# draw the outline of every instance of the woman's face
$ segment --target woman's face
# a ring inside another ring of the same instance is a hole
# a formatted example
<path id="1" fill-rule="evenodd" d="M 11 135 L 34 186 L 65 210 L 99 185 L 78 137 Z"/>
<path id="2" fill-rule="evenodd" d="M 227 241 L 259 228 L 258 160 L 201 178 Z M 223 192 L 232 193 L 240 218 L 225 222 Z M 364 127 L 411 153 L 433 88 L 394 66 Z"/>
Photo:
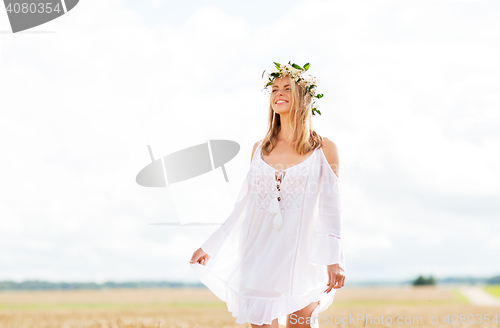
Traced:
<path id="1" fill-rule="evenodd" d="M 280 79 L 277 77 L 274 81 L 272 88 L 270 100 L 271 102 L 271 107 L 275 112 L 279 114 L 288 112 L 290 109 L 290 103 L 292 98 L 291 89 L 291 81 L 289 76 L 286 76 Z"/>

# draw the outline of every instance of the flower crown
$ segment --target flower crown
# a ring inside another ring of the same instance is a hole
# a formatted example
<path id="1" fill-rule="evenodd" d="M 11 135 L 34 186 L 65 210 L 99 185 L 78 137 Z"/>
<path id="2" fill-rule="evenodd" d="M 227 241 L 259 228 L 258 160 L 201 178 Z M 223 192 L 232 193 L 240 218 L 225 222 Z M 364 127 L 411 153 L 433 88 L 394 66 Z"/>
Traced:
<path id="1" fill-rule="evenodd" d="M 302 67 L 294 63 L 292 65 L 289 60 L 288 64 L 281 65 L 281 64 L 274 62 L 276 68 L 272 72 L 267 74 L 266 84 L 263 89 L 267 90 L 267 95 L 270 96 L 273 83 L 275 78 L 281 78 L 288 75 L 294 81 L 305 88 L 305 96 L 309 93 L 311 97 L 312 101 L 312 114 L 316 116 L 316 112 L 321 116 L 321 112 L 317 109 L 317 100 L 323 97 L 323 94 L 318 94 L 316 89 L 318 80 L 310 74 L 305 73 L 309 68 L 311 64 L 307 63 Z M 265 69 L 261 76 L 264 77 Z"/>

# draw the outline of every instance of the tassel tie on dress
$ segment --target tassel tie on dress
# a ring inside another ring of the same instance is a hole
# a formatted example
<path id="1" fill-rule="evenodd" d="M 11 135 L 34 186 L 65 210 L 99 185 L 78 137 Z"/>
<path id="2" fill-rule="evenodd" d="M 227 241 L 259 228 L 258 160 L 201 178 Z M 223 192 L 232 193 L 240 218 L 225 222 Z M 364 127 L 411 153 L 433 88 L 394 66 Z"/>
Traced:
<path id="1" fill-rule="evenodd" d="M 283 227 L 283 220 L 279 204 L 281 198 L 280 195 L 280 184 L 281 183 L 283 176 L 283 172 L 279 172 L 278 179 L 276 180 L 280 182 L 279 184 L 278 182 L 277 186 L 277 190 L 275 191 L 275 195 L 272 200 L 271 202 L 268 210 L 271 215 L 273 219 L 273 227 L 279 230 Z"/>

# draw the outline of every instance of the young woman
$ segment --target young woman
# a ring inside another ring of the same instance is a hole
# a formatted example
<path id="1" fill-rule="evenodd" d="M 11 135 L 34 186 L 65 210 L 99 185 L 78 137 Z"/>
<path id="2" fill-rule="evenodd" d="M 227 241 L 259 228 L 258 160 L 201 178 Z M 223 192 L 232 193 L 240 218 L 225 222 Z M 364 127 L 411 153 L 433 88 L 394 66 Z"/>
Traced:
<path id="1" fill-rule="evenodd" d="M 316 93 L 316 79 L 306 73 L 309 63 L 302 67 L 290 63 L 283 65 L 276 63 L 276 70 L 269 75 L 266 90 L 270 91 L 269 126 L 266 138 L 254 144 L 250 169 L 244 182 L 233 211 L 227 219 L 192 256 L 190 263 L 197 276 L 214 294 L 227 303 L 228 309 L 240 324 L 251 323 L 252 327 L 267 327 L 278 328 L 278 324 L 294 327 L 308 327 L 317 328 L 319 323 L 333 323 L 329 316 L 318 317 L 318 313 L 324 311 L 332 302 L 336 290 L 344 286 L 345 276 L 345 263 L 341 237 L 341 190 L 339 177 L 339 158 L 337 148 L 334 142 L 317 134 L 312 127 L 312 114 L 320 113 L 315 106 L 315 101 L 324 95 Z M 214 262 L 212 267 L 207 267 L 207 261 L 212 258 Z"/>

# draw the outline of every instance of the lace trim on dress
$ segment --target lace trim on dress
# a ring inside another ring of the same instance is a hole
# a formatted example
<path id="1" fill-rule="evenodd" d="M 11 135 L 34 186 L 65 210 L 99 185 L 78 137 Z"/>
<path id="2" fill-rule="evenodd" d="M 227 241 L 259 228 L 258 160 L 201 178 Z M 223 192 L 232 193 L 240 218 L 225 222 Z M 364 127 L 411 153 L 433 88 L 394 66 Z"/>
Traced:
<path id="1" fill-rule="evenodd" d="M 276 214 L 276 208 L 279 206 L 280 211 L 301 211 L 303 207 L 303 202 L 307 179 L 303 178 L 308 176 L 310 171 L 311 165 L 306 165 L 316 153 L 316 148 L 309 157 L 300 163 L 281 171 L 275 169 L 263 160 L 259 144 L 258 150 L 259 152 L 257 155 L 260 160 L 262 169 L 269 172 L 269 174 L 259 174 L 254 182 L 257 189 L 256 206 L 256 210 L 261 211 L 269 211 Z M 276 177 L 276 172 L 278 172 L 278 177 Z"/>

